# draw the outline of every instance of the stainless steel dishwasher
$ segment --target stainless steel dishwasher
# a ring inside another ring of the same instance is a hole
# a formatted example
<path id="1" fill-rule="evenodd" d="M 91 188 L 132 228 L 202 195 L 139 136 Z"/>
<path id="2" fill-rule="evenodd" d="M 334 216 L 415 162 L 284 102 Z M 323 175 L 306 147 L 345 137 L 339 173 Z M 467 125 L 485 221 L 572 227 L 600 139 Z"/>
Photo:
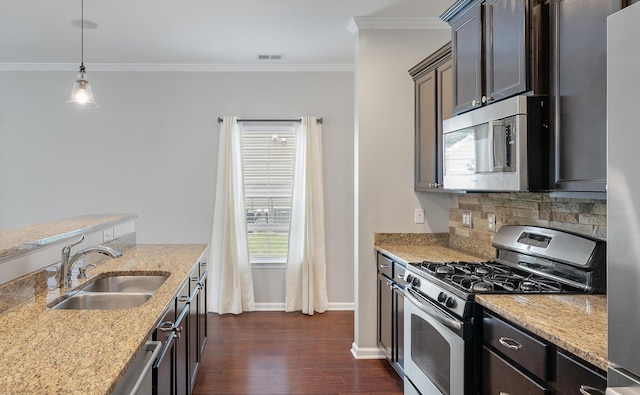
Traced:
<path id="1" fill-rule="evenodd" d="M 126 373 L 117 386 L 113 393 L 117 395 L 151 395 L 153 390 L 152 370 L 152 366 L 161 348 L 162 343 L 158 341 L 148 341 L 138 353 Z"/>

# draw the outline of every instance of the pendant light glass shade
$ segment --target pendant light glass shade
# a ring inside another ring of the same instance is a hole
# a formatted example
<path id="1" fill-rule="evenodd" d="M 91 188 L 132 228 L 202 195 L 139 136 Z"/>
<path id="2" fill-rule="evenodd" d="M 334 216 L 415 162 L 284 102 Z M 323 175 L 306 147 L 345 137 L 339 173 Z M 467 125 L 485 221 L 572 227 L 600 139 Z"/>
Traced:
<path id="1" fill-rule="evenodd" d="M 95 100 L 92 89 L 86 77 L 86 73 L 84 63 L 84 9 L 83 4 L 84 0 L 81 0 L 81 64 L 79 69 L 79 73 L 72 89 L 71 95 L 67 103 L 71 103 L 76 105 L 80 108 L 95 108 L 99 107 Z"/>
<path id="2" fill-rule="evenodd" d="M 86 73 L 82 64 L 76 81 L 73 86 L 72 90 L 71 95 L 67 103 L 72 103 L 77 105 L 83 108 L 97 108 L 98 105 L 95 100 L 91 86 L 86 78 Z"/>

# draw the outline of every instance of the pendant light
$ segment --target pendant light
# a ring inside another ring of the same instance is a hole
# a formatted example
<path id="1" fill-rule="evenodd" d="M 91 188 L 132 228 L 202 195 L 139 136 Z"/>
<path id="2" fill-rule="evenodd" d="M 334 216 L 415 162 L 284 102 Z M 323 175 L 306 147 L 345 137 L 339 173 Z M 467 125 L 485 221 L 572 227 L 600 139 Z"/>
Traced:
<path id="1" fill-rule="evenodd" d="M 92 89 L 86 77 L 85 67 L 83 62 L 84 58 L 84 17 L 83 4 L 84 0 L 81 0 L 81 64 L 79 68 L 79 73 L 72 89 L 71 95 L 67 103 L 71 103 L 76 105 L 80 108 L 96 108 L 99 106 L 95 101 Z"/>

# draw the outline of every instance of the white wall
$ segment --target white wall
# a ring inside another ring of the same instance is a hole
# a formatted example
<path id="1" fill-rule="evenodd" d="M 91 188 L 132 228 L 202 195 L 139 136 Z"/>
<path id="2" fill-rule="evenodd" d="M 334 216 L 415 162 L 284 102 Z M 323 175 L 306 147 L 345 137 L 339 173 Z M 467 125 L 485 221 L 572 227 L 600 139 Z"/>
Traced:
<path id="1" fill-rule="evenodd" d="M 450 40 L 450 30 L 359 30 L 356 79 L 357 84 L 356 115 L 357 182 L 356 191 L 357 218 L 356 223 L 356 268 L 355 275 L 357 279 L 355 338 L 353 351 L 356 356 L 364 358 L 379 355 L 376 344 L 376 274 L 373 234 L 377 232 L 448 232 L 448 194 L 418 194 L 413 191 L 414 163 L 413 155 L 414 139 L 414 113 L 413 82 L 407 71 L 413 66 Z M 414 224 L 414 212 L 415 208 L 425 208 L 425 224 Z"/>
<path id="2" fill-rule="evenodd" d="M 353 138 L 354 110 L 353 73 L 338 72 L 290 73 L 271 73 L 92 72 L 88 76 L 101 107 L 96 110 L 78 110 L 65 104 L 75 77 L 76 72 L 0 72 L 0 230 L 86 214 L 103 213 L 137 213 L 137 243 L 210 243 L 217 158 L 218 116 L 235 115 L 246 117 L 296 117 L 302 115 L 324 116 L 324 156 L 327 263 L 329 302 L 334 303 L 353 303 Z"/>

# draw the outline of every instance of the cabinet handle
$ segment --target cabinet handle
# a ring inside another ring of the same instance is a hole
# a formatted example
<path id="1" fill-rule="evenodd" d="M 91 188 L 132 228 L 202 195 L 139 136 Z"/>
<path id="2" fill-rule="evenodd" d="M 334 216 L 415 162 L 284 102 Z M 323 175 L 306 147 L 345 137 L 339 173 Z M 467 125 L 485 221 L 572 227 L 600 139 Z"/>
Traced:
<path id="1" fill-rule="evenodd" d="M 178 299 L 178 301 L 183 302 L 187 302 L 189 300 L 189 296 L 180 296 Z"/>
<path id="2" fill-rule="evenodd" d="M 173 330 L 173 327 L 174 323 L 170 321 L 164 321 L 166 322 L 162 322 L 158 327 L 159 330 L 163 332 L 168 332 Z"/>
<path id="3" fill-rule="evenodd" d="M 502 391 L 498 394 L 501 395 L 512 395 L 506 392 L 502 392 Z"/>
<path id="4" fill-rule="evenodd" d="M 196 282 L 200 279 L 196 276 L 194 276 L 189 279 L 193 282 Z"/>
<path id="5" fill-rule="evenodd" d="M 581 385 L 579 389 L 580 394 L 585 395 L 591 395 L 600 394 L 604 395 L 606 393 L 601 390 L 597 388 L 590 386 L 585 385 Z"/>
<path id="6" fill-rule="evenodd" d="M 485 104 L 490 102 L 494 100 L 494 98 L 490 96 L 482 96 L 481 102 Z"/>
<path id="7" fill-rule="evenodd" d="M 378 266 L 382 269 L 388 268 L 391 266 L 388 264 L 381 264 Z"/>
<path id="8" fill-rule="evenodd" d="M 506 337 L 500 337 L 498 340 L 500 344 L 512 350 L 516 350 L 516 351 L 522 348 L 524 346 L 518 342 L 510 338 Z"/>

